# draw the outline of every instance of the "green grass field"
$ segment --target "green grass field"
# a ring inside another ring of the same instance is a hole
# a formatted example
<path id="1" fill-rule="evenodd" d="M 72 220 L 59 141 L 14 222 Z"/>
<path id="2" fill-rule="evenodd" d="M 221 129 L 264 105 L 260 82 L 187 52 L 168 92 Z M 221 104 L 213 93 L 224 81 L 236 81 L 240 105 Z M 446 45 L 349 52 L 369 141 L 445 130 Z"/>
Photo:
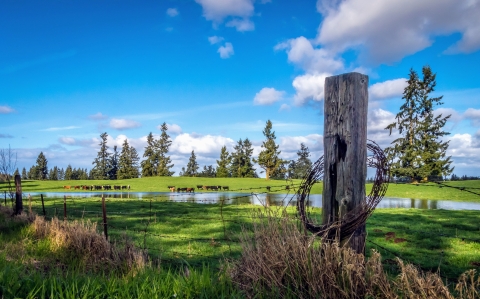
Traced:
<path id="1" fill-rule="evenodd" d="M 23 192 L 76 192 L 72 189 L 66 191 L 62 186 L 101 185 L 131 185 L 131 191 L 156 192 L 169 192 L 167 186 L 186 187 L 192 187 L 196 188 L 197 185 L 209 185 L 228 186 L 230 190 L 234 190 L 241 193 L 262 192 L 266 192 L 266 186 L 270 186 L 273 193 L 286 193 L 285 188 L 287 184 L 297 186 L 301 183 L 301 180 L 286 181 L 258 179 L 252 178 L 203 178 L 181 177 L 149 177 L 147 178 L 141 178 L 125 180 L 106 181 L 90 180 L 84 181 L 80 180 L 70 181 L 33 181 L 27 180 L 22 183 Z M 441 188 L 437 185 L 432 183 L 418 185 L 408 184 L 390 184 L 386 196 L 391 197 L 422 199 L 462 201 L 467 202 L 480 202 L 480 195 L 476 195 L 468 192 L 446 187 Z M 480 180 L 473 181 L 458 181 L 446 182 L 447 185 L 459 187 L 476 188 L 479 189 L 468 189 L 479 194 L 480 194 Z M 319 182 L 312 187 L 311 194 L 321 194 L 324 186 Z M 5 183 L 0 183 L 0 193 L 8 188 Z M 366 184 L 367 193 L 371 190 L 372 184 Z"/>

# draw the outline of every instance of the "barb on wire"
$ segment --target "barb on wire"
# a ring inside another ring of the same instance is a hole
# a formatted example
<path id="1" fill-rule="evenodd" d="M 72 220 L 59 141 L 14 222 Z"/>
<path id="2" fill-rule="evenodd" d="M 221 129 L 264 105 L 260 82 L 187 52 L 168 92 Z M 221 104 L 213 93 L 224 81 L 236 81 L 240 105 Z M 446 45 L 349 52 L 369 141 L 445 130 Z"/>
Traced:
<path id="1" fill-rule="evenodd" d="M 376 168 L 375 182 L 370 193 L 364 202 L 348 213 L 341 220 L 321 225 L 315 224 L 306 212 L 307 208 L 310 191 L 314 183 L 323 178 L 324 172 L 324 160 L 323 156 L 315 162 L 311 170 L 305 177 L 300 188 L 297 192 L 297 209 L 299 212 L 301 221 L 307 230 L 326 239 L 333 239 L 338 236 L 341 241 L 348 239 L 355 231 L 359 227 L 365 224 L 367 220 L 384 196 L 387 190 L 390 177 L 390 170 L 389 165 L 382 149 L 374 141 L 368 140 L 372 142 L 367 144 L 367 148 L 374 154 L 367 159 L 367 166 Z"/>

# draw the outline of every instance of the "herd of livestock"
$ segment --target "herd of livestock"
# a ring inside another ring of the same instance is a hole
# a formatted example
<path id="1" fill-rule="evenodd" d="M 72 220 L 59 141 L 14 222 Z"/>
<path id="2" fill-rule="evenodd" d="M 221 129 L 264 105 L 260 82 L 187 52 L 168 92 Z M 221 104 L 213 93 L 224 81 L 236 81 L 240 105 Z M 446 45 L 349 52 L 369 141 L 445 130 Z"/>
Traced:
<path id="1" fill-rule="evenodd" d="M 113 185 L 78 185 L 76 186 L 63 186 L 64 189 L 71 190 L 97 190 L 130 190 L 130 185 L 117 186 L 117 185 L 111 186 Z"/>
<path id="2" fill-rule="evenodd" d="M 226 186 L 213 186 L 197 185 L 197 190 L 215 191 L 219 191 L 223 189 L 224 191 L 228 191 L 230 187 Z M 168 189 L 172 192 L 188 192 L 192 193 L 195 192 L 195 188 L 191 187 L 181 187 L 177 188 L 174 186 L 168 186 Z"/>

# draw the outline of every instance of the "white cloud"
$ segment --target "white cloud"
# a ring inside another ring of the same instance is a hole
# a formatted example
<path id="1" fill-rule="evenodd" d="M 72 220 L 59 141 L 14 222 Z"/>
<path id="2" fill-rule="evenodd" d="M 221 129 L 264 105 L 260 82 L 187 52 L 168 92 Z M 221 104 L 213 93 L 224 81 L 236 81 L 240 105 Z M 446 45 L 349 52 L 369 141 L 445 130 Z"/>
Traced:
<path id="1" fill-rule="evenodd" d="M 332 75 L 330 74 L 304 74 L 306 75 L 297 76 L 292 83 L 292 84 L 296 91 L 294 98 L 294 104 L 298 106 L 302 105 L 306 103 L 310 100 L 319 101 L 323 100 L 324 96 L 324 88 L 325 78 Z"/>
<path id="2" fill-rule="evenodd" d="M 279 91 L 272 88 L 264 87 L 266 88 L 262 88 L 258 93 L 257 92 L 254 98 L 254 104 L 257 105 L 270 105 L 282 99 L 283 96 L 285 92 L 283 91 Z"/>
<path id="3" fill-rule="evenodd" d="M 254 24 L 250 19 L 245 19 L 247 18 L 241 19 L 236 18 L 226 23 L 226 26 L 229 27 L 235 27 L 237 31 L 243 32 L 246 31 L 252 31 L 255 29 L 255 25 Z"/>
<path id="4" fill-rule="evenodd" d="M 213 22 L 214 27 L 215 27 L 222 23 L 226 18 L 233 17 L 235 21 L 235 19 L 245 20 L 242 22 L 252 22 L 247 19 L 252 16 L 254 12 L 253 0 L 194 0 L 203 7 L 203 16 L 208 20 Z M 253 23 L 250 25 L 241 24 L 242 20 L 235 25 L 230 24 L 237 28 L 237 30 L 241 31 L 249 26 L 253 26 Z"/>
<path id="5" fill-rule="evenodd" d="M 351 48 L 359 51 L 362 56 L 375 63 L 388 63 L 397 61 L 406 56 L 417 52 L 431 45 L 435 36 L 448 35 L 459 32 L 462 36 L 460 40 L 447 51 L 453 53 L 461 52 L 468 53 L 480 49 L 480 2 L 473 0 L 469 1 L 445 0 L 425 0 L 421 1 L 413 0 L 356 0 L 334 1 L 326 5 L 326 1 L 318 0 L 317 9 L 323 14 L 324 18 L 318 32 L 317 42 L 325 47 L 339 53 Z"/>
<path id="6" fill-rule="evenodd" d="M 95 114 L 89 116 L 90 119 L 95 120 L 104 120 L 108 118 L 108 116 L 102 114 L 102 113 L 99 112 Z"/>
<path id="7" fill-rule="evenodd" d="M 273 49 L 278 50 L 286 50 L 288 57 L 288 61 L 300 67 L 308 73 L 332 73 L 338 71 L 343 70 L 344 66 L 343 62 L 335 57 L 332 53 L 322 48 L 315 48 L 309 40 L 302 36 L 298 37 L 276 45 Z"/>
<path id="8" fill-rule="evenodd" d="M 118 119 L 114 118 L 110 121 L 109 126 L 114 129 L 121 130 L 136 128 L 141 126 L 141 124 L 135 121 L 126 119 Z"/>
<path id="9" fill-rule="evenodd" d="M 82 127 L 76 126 L 68 126 L 64 127 L 53 127 L 45 129 L 39 130 L 42 131 L 56 131 L 69 130 L 81 128 Z"/>
<path id="10" fill-rule="evenodd" d="M 180 126 L 176 124 L 167 124 L 167 133 L 176 134 L 181 134 L 182 132 L 182 130 Z M 159 130 L 161 130 L 161 125 L 157 126 L 158 131 Z"/>
<path id="11" fill-rule="evenodd" d="M 220 136 L 207 135 L 203 136 L 195 134 L 182 133 L 174 138 L 170 149 L 172 153 L 179 154 L 190 154 L 193 149 L 196 155 L 209 156 L 218 157 L 222 148 L 220 147 L 227 146 L 227 148 L 232 148 L 235 142 L 231 139 L 226 137 Z"/>
<path id="12" fill-rule="evenodd" d="M 470 168 L 474 166 L 480 165 L 480 155 L 478 155 L 479 149 L 479 138 L 480 132 L 477 132 L 474 136 L 467 134 L 456 134 L 446 140 L 450 140 L 449 146 L 447 150 L 447 156 L 452 156 L 453 166 L 457 166 Z"/>
<path id="13" fill-rule="evenodd" d="M 389 80 L 382 82 L 376 83 L 369 87 L 369 97 L 374 100 L 385 99 L 397 97 L 401 97 L 405 88 L 408 84 L 407 83 L 407 79 L 403 78 Z"/>
<path id="14" fill-rule="evenodd" d="M 311 134 L 304 136 L 286 136 L 280 137 L 279 148 L 282 151 L 281 156 L 284 159 L 290 160 L 294 160 L 298 158 L 297 151 L 300 150 L 300 144 L 303 143 L 308 147 L 311 154 L 310 158 L 314 161 L 320 157 L 323 153 L 323 136 L 319 134 Z"/>
<path id="15" fill-rule="evenodd" d="M 291 110 L 291 109 L 290 105 L 286 104 L 283 104 L 281 105 L 279 110 L 282 111 L 287 111 Z"/>
<path id="16" fill-rule="evenodd" d="M 0 106 L 0 114 L 5 114 L 14 113 L 12 112 L 16 111 L 8 106 Z"/>
<path id="17" fill-rule="evenodd" d="M 462 115 L 454 109 L 450 108 L 439 108 L 434 110 L 434 115 L 437 116 L 441 114 L 443 118 L 444 117 L 447 117 L 445 116 L 451 115 L 451 116 L 448 121 L 452 121 L 456 123 L 462 120 L 463 119 L 463 115 Z"/>
<path id="18" fill-rule="evenodd" d="M 464 118 L 467 119 L 471 121 L 472 125 L 476 126 L 480 126 L 480 109 L 468 108 L 464 113 Z"/>
<path id="19" fill-rule="evenodd" d="M 222 42 L 224 39 L 223 37 L 217 36 L 210 36 L 212 37 L 208 37 L 208 40 L 212 45 L 215 44 Z"/>
<path id="20" fill-rule="evenodd" d="M 368 111 L 367 126 L 367 138 L 376 142 L 382 148 L 390 146 L 392 141 L 399 137 L 398 130 L 393 130 L 391 136 L 389 130 L 384 129 L 391 123 L 395 122 L 395 115 L 391 112 L 386 110 L 380 109 L 373 109 Z"/>
<path id="21" fill-rule="evenodd" d="M 179 13 L 177 9 L 178 8 L 169 8 L 166 10 L 166 14 L 170 16 L 170 17 L 174 17 L 178 15 Z"/>
<path id="22" fill-rule="evenodd" d="M 67 145 L 73 145 L 77 142 L 76 141 L 74 138 L 70 137 L 61 137 L 59 140 L 59 142 Z"/>
<path id="23" fill-rule="evenodd" d="M 225 43 L 225 46 L 223 46 L 219 47 L 218 51 L 217 51 L 222 59 L 226 59 L 233 55 L 234 54 L 233 45 L 229 42 Z"/>

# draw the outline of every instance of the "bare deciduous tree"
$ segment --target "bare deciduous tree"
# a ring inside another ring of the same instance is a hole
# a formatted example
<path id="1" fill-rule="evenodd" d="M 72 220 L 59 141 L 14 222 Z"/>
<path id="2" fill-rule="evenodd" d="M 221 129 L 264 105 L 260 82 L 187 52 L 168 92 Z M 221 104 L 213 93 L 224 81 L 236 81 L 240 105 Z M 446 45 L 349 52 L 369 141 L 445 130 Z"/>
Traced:
<path id="1" fill-rule="evenodd" d="M 13 174 L 16 168 L 17 158 L 17 153 L 13 152 L 9 145 L 8 149 L 0 149 L 0 174 L 4 186 L 6 183 L 6 188 L 9 195 L 11 199 L 13 205 L 13 200 L 15 193 L 15 187 L 12 183 Z"/>

